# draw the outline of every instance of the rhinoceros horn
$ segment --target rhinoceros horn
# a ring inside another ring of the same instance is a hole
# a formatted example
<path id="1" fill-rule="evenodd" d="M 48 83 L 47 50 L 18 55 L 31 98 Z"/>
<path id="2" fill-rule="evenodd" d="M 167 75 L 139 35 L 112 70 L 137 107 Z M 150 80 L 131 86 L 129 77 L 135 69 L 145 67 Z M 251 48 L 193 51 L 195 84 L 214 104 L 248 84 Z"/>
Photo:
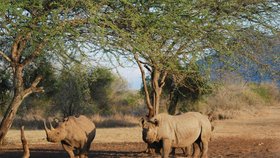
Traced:
<path id="1" fill-rule="evenodd" d="M 48 128 L 46 124 L 46 122 L 47 121 L 43 120 L 44 124 L 44 127 L 47 134 L 48 134 L 50 130 Z"/>
<path id="2" fill-rule="evenodd" d="M 54 129 L 52 125 L 50 121 L 49 124 L 50 122 L 50 126 L 51 130 L 55 130 Z"/>

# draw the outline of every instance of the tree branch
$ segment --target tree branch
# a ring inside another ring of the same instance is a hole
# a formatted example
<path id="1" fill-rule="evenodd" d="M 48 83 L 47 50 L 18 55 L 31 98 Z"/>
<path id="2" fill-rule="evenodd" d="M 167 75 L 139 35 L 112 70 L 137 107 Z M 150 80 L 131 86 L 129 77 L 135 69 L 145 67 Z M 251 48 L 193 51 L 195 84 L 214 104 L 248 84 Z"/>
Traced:
<path id="1" fill-rule="evenodd" d="M 20 52 L 18 50 L 19 44 L 22 39 L 22 35 L 18 35 L 15 39 L 12 46 L 11 53 L 13 62 L 18 63 L 20 58 Z"/>
<path id="2" fill-rule="evenodd" d="M 12 58 L 11 60 L 15 63 L 19 63 L 21 58 L 21 54 L 24 49 L 25 49 L 27 41 L 29 40 L 31 36 L 31 32 L 29 32 L 24 35 L 23 35 L 19 33 L 19 34 L 15 39 L 12 45 L 11 52 L 11 58 Z"/>
<path id="3" fill-rule="evenodd" d="M 151 104 L 150 97 L 146 81 L 145 76 L 145 72 L 141 64 L 137 54 L 134 54 L 134 58 L 136 61 L 141 72 L 142 82 L 143 80 L 143 85 L 145 93 L 147 106 L 149 110 L 153 110 L 153 106 Z"/>
<path id="4" fill-rule="evenodd" d="M 143 62 L 145 61 L 137 60 L 142 64 L 148 64 L 148 62 Z"/>
<path id="5" fill-rule="evenodd" d="M 34 92 L 44 92 L 43 87 L 37 87 L 37 86 L 42 79 L 43 78 L 40 74 L 40 76 L 37 76 L 36 78 L 31 85 L 31 86 L 23 91 L 22 98 L 24 98 L 28 96 L 30 94 Z"/>
<path id="6" fill-rule="evenodd" d="M 31 32 L 28 32 L 28 34 L 27 32 L 25 36 L 20 36 L 20 39 L 18 43 L 17 53 L 20 54 L 21 54 L 21 52 L 25 49 L 27 41 L 29 40 L 31 36 Z"/>
<path id="7" fill-rule="evenodd" d="M 7 61 L 11 63 L 12 61 L 4 52 L 0 51 L 0 55 Z"/>
<path id="8" fill-rule="evenodd" d="M 163 87 L 165 84 L 165 79 L 168 73 L 166 72 L 168 71 L 164 71 L 163 75 L 161 79 L 159 87 L 162 88 L 163 88 Z"/>
<path id="9" fill-rule="evenodd" d="M 152 72 L 151 68 L 149 68 L 149 66 L 145 64 L 144 67 L 150 72 Z"/>
<path id="10" fill-rule="evenodd" d="M 43 42 L 41 42 L 30 56 L 29 56 L 22 62 L 23 66 L 25 66 L 32 62 L 35 58 L 39 56 L 41 52 L 44 45 L 45 40 L 44 42 L 43 40 Z"/>

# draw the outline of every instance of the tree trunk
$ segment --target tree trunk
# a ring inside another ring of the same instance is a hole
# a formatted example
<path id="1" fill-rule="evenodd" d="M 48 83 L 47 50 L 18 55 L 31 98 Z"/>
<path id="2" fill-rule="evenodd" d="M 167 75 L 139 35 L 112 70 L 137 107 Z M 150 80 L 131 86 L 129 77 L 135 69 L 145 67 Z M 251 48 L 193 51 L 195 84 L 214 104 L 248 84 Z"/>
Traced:
<path id="1" fill-rule="evenodd" d="M 153 111 L 153 115 L 151 116 L 149 116 L 149 118 L 153 117 L 153 116 L 158 114 L 159 112 L 160 101 L 162 90 L 163 84 L 161 83 L 164 83 L 165 76 L 161 76 L 161 75 L 161 73 L 155 68 L 153 68 L 153 71 L 151 75 L 152 79 L 152 85 L 151 83 L 153 91 L 152 90 L 152 95 Z M 161 78 L 161 79 L 160 81 L 160 76 Z"/>
<path id="2" fill-rule="evenodd" d="M 19 95 L 15 96 L 13 97 L 15 98 L 13 98 L 11 103 L 10 103 L 9 107 L 4 116 L 0 126 L 0 144 L 2 144 L 5 136 L 6 136 L 7 133 L 10 128 L 15 117 L 18 109 L 23 100 L 21 96 Z"/>
<path id="3" fill-rule="evenodd" d="M 32 54 L 24 59 L 22 57 L 22 53 L 26 46 L 27 41 L 29 40 L 31 36 L 31 32 L 26 33 L 28 34 L 18 34 L 14 40 L 13 44 L 11 48 L 11 56 L 8 56 L 4 53 L 0 51 L 0 55 L 8 62 L 9 62 L 13 70 L 13 77 L 14 95 L 12 100 L 2 120 L 0 127 L 0 145 L 2 144 L 4 139 L 14 120 L 18 109 L 25 97 L 29 95 L 34 92 L 43 92 L 43 88 L 41 87 L 37 87 L 38 83 L 42 80 L 42 76 L 37 76 L 35 80 L 33 82 L 30 87 L 25 89 L 24 85 L 23 76 L 23 70 L 25 66 L 29 64 L 37 57 L 38 57 L 44 45 L 44 42 L 40 43 L 36 48 Z"/>
<path id="4" fill-rule="evenodd" d="M 149 118 L 150 118 L 155 115 L 154 114 L 153 106 L 150 99 L 150 95 L 146 81 L 146 78 L 144 69 L 142 64 L 141 63 L 137 54 L 134 54 L 134 58 L 136 61 L 141 73 L 142 83 L 143 81 L 143 86 L 145 94 L 145 97 L 146 105 L 148 109 L 148 115 L 145 115 Z"/>
<path id="5" fill-rule="evenodd" d="M 175 115 L 176 110 L 177 106 L 177 105 L 179 98 L 178 94 L 175 92 L 175 93 L 172 97 L 171 95 L 170 102 L 168 109 L 168 113 L 171 115 Z"/>
<path id="6" fill-rule="evenodd" d="M 154 110 L 153 108 L 154 112 L 154 115 L 160 114 L 159 113 L 160 100 L 161 94 L 161 89 L 160 88 L 156 88 L 154 91 L 153 104 Z"/>
<path id="7" fill-rule="evenodd" d="M 0 127 L 0 144 L 2 144 L 5 136 L 10 128 L 15 117 L 18 109 L 23 100 L 23 88 L 24 90 L 23 83 L 23 77 L 22 71 L 23 73 L 23 67 L 21 66 L 14 66 L 14 81 L 13 79 L 14 87 L 14 95 L 12 100 L 2 120 Z"/>
<path id="8" fill-rule="evenodd" d="M 43 76 L 38 76 L 34 81 L 29 88 L 25 89 L 24 90 L 23 81 L 23 76 L 22 74 L 23 66 L 19 66 L 14 68 L 14 85 L 15 87 L 14 92 L 14 96 L 2 120 L 0 127 L 0 145 L 2 144 L 4 139 L 14 120 L 18 109 L 25 97 L 26 97 L 32 93 L 35 92 L 43 92 L 43 88 L 42 87 L 36 88 L 37 84 L 41 81 L 42 77 Z"/>
<path id="9" fill-rule="evenodd" d="M 162 89 L 165 83 L 165 79 L 167 75 L 167 73 L 166 71 L 162 71 L 157 67 L 153 64 L 149 65 L 147 63 L 143 62 L 140 61 L 138 55 L 136 54 L 134 54 L 134 58 L 136 61 L 140 70 L 145 94 L 145 99 L 147 106 L 148 110 L 148 114 L 147 117 L 150 118 L 151 118 L 159 113 L 160 98 L 161 98 Z M 149 92 L 148 86 L 146 82 L 146 78 L 145 74 L 144 67 L 151 73 L 151 92 Z"/>

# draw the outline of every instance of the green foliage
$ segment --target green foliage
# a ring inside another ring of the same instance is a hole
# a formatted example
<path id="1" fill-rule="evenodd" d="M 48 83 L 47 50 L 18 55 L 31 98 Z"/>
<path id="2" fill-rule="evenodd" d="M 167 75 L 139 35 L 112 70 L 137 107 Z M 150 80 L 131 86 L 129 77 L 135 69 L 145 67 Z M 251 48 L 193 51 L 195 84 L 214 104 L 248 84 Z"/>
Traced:
<path id="1" fill-rule="evenodd" d="M 11 70 L 9 69 L 4 67 L 0 67 L 0 115 L 3 115 L 5 108 L 6 110 L 7 105 L 11 98 L 12 86 L 13 88 L 11 76 L 9 71 Z"/>
<path id="2" fill-rule="evenodd" d="M 248 0 L 242 1 L 237 0 L 233 1 L 200 0 L 196 1 L 173 1 L 167 0 L 145 1 L 137 1 L 133 0 L 123 1 L 104 1 L 104 10 L 100 13 L 100 18 L 106 23 L 103 31 L 104 35 L 102 43 L 110 52 L 118 52 L 130 60 L 134 60 L 138 65 L 140 69 L 146 68 L 147 70 L 142 79 L 144 84 L 148 75 L 150 79 L 148 83 L 144 85 L 146 101 L 150 116 L 152 111 L 157 112 L 158 100 L 162 86 L 157 87 L 157 83 L 164 86 L 166 73 L 170 75 L 177 74 L 181 75 L 187 74 L 190 79 L 188 84 L 203 87 L 199 82 L 195 83 L 193 82 L 197 77 L 199 72 L 204 72 L 203 75 L 209 75 L 211 66 L 215 61 L 211 58 L 216 57 L 225 62 L 224 65 L 231 65 L 233 61 L 239 67 L 246 67 L 247 63 L 261 65 L 258 70 L 261 69 L 268 71 L 269 63 L 263 63 L 261 57 L 265 55 L 263 46 L 267 45 L 269 37 L 278 36 L 279 30 L 279 14 L 280 6 L 278 1 L 267 1 L 265 0 L 253 1 Z M 190 66 L 195 65 L 198 60 L 206 62 L 206 65 L 196 65 L 200 68 L 193 70 Z M 236 67 L 231 66 L 232 70 L 236 70 Z M 187 67 L 180 70 L 180 66 Z M 201 92 L 193 92 L 194 94 Z"/>
<path id="3" fill-rule="evenodd" d="M 177 110 L 184 112 L 192 110 L 194 110 L 190 107 L 204 95 L 209 94 L 213 91 L 211 86 L 210 79 L 197 69 L 199 69 L 197 63 L 191 63 L 185 67 L 181 66 L 178 64 L 174 65 L 175 70 L 176 69 L 180 71 L 175 71 L 169 72 L 169 74 L 166 78 L 165 82 L 165 86 L 163 88 L 163 100 L 166 100 L 166 105 L 162 108 L 166 108 L 168 109 L 163 109 L 163 111 L 167 111 L 171 114 L 175 114 Z M 149 75 L 147 78 L 146 76 L 147 86 L 149 90 L 150 92 L 151 90 L 150 79 Z M 142 85 L 140 92 L 143 96 L 144 94 L 144 89 Z M 183 71 L 186 73 L 181 73 Z M 184 69 L 188 69 L 189 70 L 184 70 Z"/>
<path id="4" fill-rule="evenodd" d="M 59 61 L 63 61 L 62 64 L 69 64 L 69 59 L 78 61 L 87 49 L 88 51 L 94 42 L 95 44 L 94 34 L 98 32 L 93 30 L 95 23 L 89 23 L 97 17 L 95 15 L 98 5 L 89 0 L 81 1 L 76 0 L 62 1 L 36 0 L 25 0 L 19 1 L 15 0 L 9 1 L 3 0 L 0 5 L 0 19 L 1 23 L 0 30 L 0 62 L 6 67 L 11 67 L 15 70 L 19 70 L 19 74 L 23 72 L 24 75 L 14 75 L 17 71 L 11 71 L 9 72 L 13 82 L 13 91 L 21 91 L 30 88 L 35 78 L 43 74 L 44 82 L 39 84 L 46 86 L 45 92 L 50 97 L 56 92 L 56 88 L 50 88 L 50 83 L 55 80 L 52 75 L 52 70 L 48 68 L 54 61 L 57 66 Z M 7 124 L 3 123 L 3 118 L 1 125 L 1 130 L 10 128 L 8 126 L 13 121 L 14 114 L 11 114 L 9 119 L 4 119 L 9 123 Z M 6 113 L 7 114 L 15 113 L 19 107 L 12 107 L 13 102 L 11 102 L 10 107 Z M 23 76 L 24 87 L 21 83 L 17 84 L 15 83 L 22 80 L 22 76 Z M 37 91 L 40 89 L 32 90 L 32 92 Z M 38 96 L 34 95 L 33 99 Z M 26 105 L 31 102 L 27 101 Z M 21 99 L 17 103 L 21 103 Z M 29 93 L 27 95 L 22 98 L 23 100 Z M 15 92 L 13 95 L 17 95 Z"/>
<path id="5" fill-rule="evenodd" d="M 106 42 L 106 47 L 112 46 L 111 50 L 126 50 L 134 54 L 138 54 L 142 61 L 151 67 L 155 66 L 172 71 L 177 62 L 184 63 L 194 62 L 207 56 L 213 53 L 229 56 L 237 54 L 254 62 L 257 62 L 254 57 L 254 53 L 247 47 L 254 47 L 257 45 L 250 42 L 264 43 L 267 40 L 260 40 L 267 35 L 276 35 L 280 28 L 278 27 L 279 19 L 276 15 L 279 15 L 279 2 L 261 0 L 256 2 L 248 1 L 217 1 L 211 0 L 187 1 L 179 1 L 159 0 L 151 2 L 137 1 L 131 1 L 110 1 L 104 2 L 106 10 L 99 16 L 107 20 L 107 27 L 103 29 L 107 33 Z M 237 50 L 243 50 L 239 53 Z"/>
<path id="6" fill-rule="evenodd" d="M 60 110 L 63 115 L 66 116 L 74 115 L 79 114 L 84 112 L 84 108 L 90 104 L 86 104 L 87 102 L 90 103 L 89 88 L 88 90 L 87 80 L 88 76 L 86 70 L 81 65 L 77 64 L 76 64 L 71 67 L 71 72 L 67 69 L 63 69 L 59 76 L 57 85 L 56 85 L 58 89 L 56 94 L 54 100 L 55 105 L 54 110 Z"/>
<path id="7" fill-rule="evenodd" d="M 54 79 L 51 70 L 41 65 L 49 65 L 54 61 L 62 61 L 63 66 L 74 60 L 78 61 L 84 59 L 87 52 L 96 57 L 92 52 L 110 53 L 114 54 L 119 53 L 115 57 L 119 59 L 123 55 L 129 60 L 134 60 L 136 55 L 144 66 L 148 69 L 170 74 L 187 74 L 186 85 L 191 89 L 195 89 L 193 98 L 203 91 L 196 87 L 202 87 L 205 82 L 197 71 L 208 72 L 204 66 L 194 70 L 188 67 L 199 60 L 206 60 L 210 65 L 213 61 L 205 58 L 214 54 L 227 64 L 231 64 L 227 57 L 235 57 L 230 59 L 234 60 L 241 65 L 245 63 L 253 63 L 268 67 L 260 61 L 264 55 L 260 46 L 265 45 L 268 37 L 279 36 L 279 2 L 262 0 L 253 1 L 249 0 L 219 1 L 213 0 L 183 1 L 158 0 L 152 1 L 141 1 L 129 0 L 123 1 L 107 0 L 103 1 L 77 0 L 59 1 L 35 0 L 9 1 L 5 0 L 0 5 L 1 30 L 0 35 L 0 52 L 8 57 L 12 56 L 11 49 L 16 40 L 21 40 L 19 46 L 23 46 L 19 63 L 24 63 L 28 58 L 32 61 L 25 66 L 25 86 L 29 86 L 37 74 L 43 74 L 47 79 L 41 84 L 49 88 Z M 83 100 L 88 100 L 90 95 L 98 105 L 97 109 L 110 113 L 109 103 L 116 93 L 112 93 L 112 83 L 116 78 L 104 70 L 91 74 L 89 79 L 83 76 L 87 74 L 83 69 L 78 69 L 79 75 L 74 72 L 62 72 L 66 76 L 52 89 L 45 89 L 50 97 L 57 92 L 62 96 L 70 89 L 73 105 L 81 106 Z M 47 56 L 51 57 L 47 63 L 43 58 Z M 265 97 L 262 90 L 255 90 Z M 106 51 L 95 51 L 101 47 Z M 185 67 L 185 69 L 180 69 L 178 65 Z M 90 88 L 85 88 L 88 83 Z M 70 102 L 64 105 L 70 106 Z M 2 63 L 8 65 L 6 61 Z M 247 60 L 238 60 L 242 58 Z"/>
<path id="8" fill-rule="evenodd" d="M 51 64 L 51 59 L 50 59 L 46 56 L 47 57 L 42 57 L 31 65 L 26 66 L 26 67 L 24 70 L 23 76 L 24 82 L 25 87 L 30 87 L 32 83 L 38 75 L 39 75 L 43 76 L 43 80 L 40 82 L 39 86 L 43 86 L 44 88 L 44 95 L 51 97 L 52 96 L 56 93 L 57 89 L 56 84 L 56 70 L 55 72 L 52 62 Z"/>
<path id="9" fill-rule="evenodd" d="M 279 101 L 280 96 L 280 92 L 276 84 L 263 83 L 261 84 L 250 84 L 249 86 L 253 92 L 257 94 L 258 96 L 259 97 L 263 99 L 265 103 L 269 105 L 269 104 L 274 105 L 275 103 L 275 102 Z"/>
<path id="10" fill-rule="evenodd" d="M 137 94 L 132 94 L 128 93 L 127 97 L 126 95 L 123 101 L 123 104 L 129 106 L 133 106 L 137 104 L 138 100 L 138 98 L 139 98 L 141 97 Z"/>
<path id="11" fill-rule="evenodd" d="M 17 40 L 22 40 L 24 44 L 22 44 L 21 61 L 22 62 L 27 59 L 31 59 L 31 62 L 40 62 L 43 57 L 47 56 L 52 57 L 52 61 L 61 61 L 69 63 L 69 59 L 74 60 L 78 60 L 88 52 L 94 48 L 95 39 L 93 38 L 98 31 L 96 31 L 95 23 L 90 23 L 96 20 L 96 11 L 99 5 L 98 5 L 93 2 L 88 0 L 80 1 L 76 0 L 62 1 L 36 0 L 27 1 L 27 0 L 21 1 L 6 1 L 1 3 L 0 8 L 1 30 L 0 47 L 0 51 L 8 56 L 12 55 L 10 51 L 13 43 Z"/>
<path id="12" fill-rule="evenodd" d="M 111 107 L 114 114 L 134 115 L 138 115 L 142 116 L 145 114 L 144 111 L 143 102 L 143 98 L 141 94 L 137 92 L 133 91 L 123 90 L 125 91 L 120 91 L 119 93 L 115 94 L 113 98 L 112 99 L 112 104 L 113 106 Z"/>
<path id="13" fill-rule="evenodd" d="M 90 74 L 89 80 L 88 80 L 91 97 L 95 103 L 96 103 L 98 108 L 101 111 L 98 113 L 103 114 L 110 114 L 111 112 L 110 106 L 110 102 L 112 95 L 112 85 L 116 78 L 111 71 L 106 68 L 102 67 L 97 67 L 99 68 L 95 68 Z"/>
<path id="14" fill-rule="evenodd" d="M 26 66 L 23 73 L 24 86 L 26 87 L 30 87 L 32 83 L 38 75 L 42 75 L 44 79 L 40 82 L 38 86 L 40 86 L 44 87 L 44 93 L 40 93 L 32 94 L 22 102 L 22 104 L 19 108 L 19 112 L 17 113 L 21 116 L 23 116 L 29 114 L 37 115 L 42 115 L 47 108 L 52 104 L 53 99 L 57 93 L 59 87 L 57 87 L 58 82 L 56 72 L 54 69 L 52 64 L 49 58 L 47 56 L 41 58 L 35 62 L 31 65 Z"/>
<path id="15" fill-rule="evenodd" d="M 25 77 L 25 85 L 29 86 L 31 82 L 36 75 L 41 74 L 44 76 L 44 80 L 39 84 L 45 88 L 45 93 L 33 94 L 24 100 L 18 111 L 18 115 L 22 118 L 27 116 L 31 118 L 35 117 L 56 116 L 66 116 L 78 114 L 85 114 L 89 115 L 98 114 L 104 115 L 115 114 L 143 114 L 142 98 L 138 93 L 129 91 L 127 89 L 126 83 L 110 70 L 104 67 L 98 67 L 94 69 L 88 68 L 84 65 L 76 63 L 69 67 L 70 68 L 65 67 L 59 72 L 55 71 L 49 63 L 48 65 L 48 60 L 37 65 L 30 66 L 24 71 Z M 6 106 L 1 106 L 4 112 Z M 12 84 L 11 86 L 8 90 L 12 89 Z M 3 85 L 1 88 L 5 88 Z M 7 99 L 5 103 L 7 105 Z"/>
<path id="16" fill-rule="evenodd" d="M 193 111 L 194 109 L 192 106 L 204 96 L 212 93 L 212 86 L 209 80 L 210 79 L 205 78 L 199 73 L 195 74 L 197 75 L 193 74 L 189 75 L 187 74 L 179 76 L 174 76 L 172 89 L 166 89 L 171 87 L 169 86 L 165 87 L 165 91 L 168 90 L 169 92 L 170 99 L 170 103 L 168 106 L 168 112 L 171 114 L 175 114 L 176 110 L 178 110 L 182 112 Z"/>

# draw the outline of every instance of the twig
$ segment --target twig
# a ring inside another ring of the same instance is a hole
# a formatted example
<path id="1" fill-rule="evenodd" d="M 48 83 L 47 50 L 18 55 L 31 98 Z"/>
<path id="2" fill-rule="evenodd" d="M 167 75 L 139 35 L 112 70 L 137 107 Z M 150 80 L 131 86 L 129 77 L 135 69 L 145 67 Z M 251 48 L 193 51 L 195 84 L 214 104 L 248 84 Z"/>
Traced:
<path id="1" fill-rule="evenodd" d="M 6 60 L 9 62 L 11 62 L 11 60 L 4 52 L 0 51 L 0 56 L 1 56 Z"/>

